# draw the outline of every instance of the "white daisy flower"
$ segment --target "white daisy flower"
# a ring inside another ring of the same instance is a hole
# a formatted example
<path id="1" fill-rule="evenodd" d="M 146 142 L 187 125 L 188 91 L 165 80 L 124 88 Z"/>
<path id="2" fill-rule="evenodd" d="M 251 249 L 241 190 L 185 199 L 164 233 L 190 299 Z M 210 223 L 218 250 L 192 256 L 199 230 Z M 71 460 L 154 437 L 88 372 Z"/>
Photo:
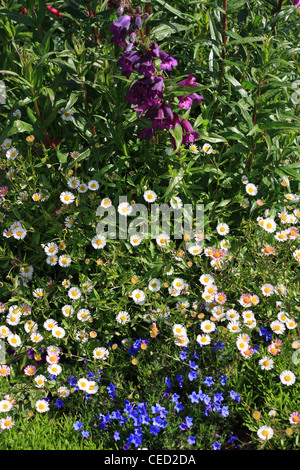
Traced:
<path id="1" fill-rule="evenodd" d="M 160 234 L 160 235 L 156 237 L 156 242 L 159 246 L 164 247 L 168 246 L 170 239 L 169 235 L 165 234 Z"/>
<path id="2" fill-rule="evenodd" d="M 35 409 L 36 407 L 37 412 L 41 413 L 45 413 L 45 412 L 49 411 L 49 405 L 47 401 L 43 399 L 41 400 L 37 400 L 35 404 Z"/>
<path id="3" fill-rule="evenodd" d="M 207 335 L 198 335 L 196 339 L 197 343 L 202 346 L 207 345 L 211 343 L 211 339 L 209 335 L 205 334 Z"/>
<path id="4" fill-rule="evenodd" d="M 91 319 L 91 314 L 89 310 L 84 308 L 82 309 L 80 309 L 77 313 L 77 317 L 80 321 L 84 322 L 89 321 L 90 317 Z"/>
<path id="5" fill-rule="evenodd" d="M 296 380 L 295 374 L 292 371 L 288 370 L 284 370 L 280 375 L 280 379 L 281 383 L 286 385 L 290 386 L 294 384 Z"/>
<path id="6" fill-rule="evenodd" d="M 117 314 L 116 319 L 116 321 L 121 324 L 123 325 L 129 322 L 130 320 L 130 316 L 128 312 L 126 311 L 121 311 Z"/>
<path id="7" fill-rule="evenodd" d="M 73 203 L 75 199 L 75 198 L 74 194 L 68 191 L 67 191 L 60 193 L 60 198 L 61 202 L 68 205 Z"/>
<path id="8" fill-rule="evenodd" d="M 257 434 L 259 438 L 259 439 L 264 440 L 268 440 L 272 438 L 274 434 L 274 432 L 272 428 L 267 426 L 266 424 L 258 429 Z"/>
<path id="9" fill-rule="evenodd" d="M 141 241 L 142 243 L 142 237 L 141 239 L 140 235 L 136 234 L 135 235 L 131 235 L 130 238 L 130 243 L 132 246 L 136 246 L 140 245 Z"/>
<path id="10" fill-rule="evenodd" d="M 157 278 L 153 278 L 153 279 L 149 281 L 148 287 L 150 291 L 154 292 L 158 292 L 160 290 L 161 286 L 161 282 Z"/>
<path id="11" fill-rule="evenodd" d="M 132 206 L 127 202 L 123 202 L 118 205 L 118 211 L 120 215 L 127 216 L 131 214 L 133 209 L 132 210 Z"/>
<path id="12" fill-rule="evenodd" d="M 17 149 L 16 148 L 13 148 L 9 149 L 6 153 L 6 157 L 10 160 L 14 160 L 19 154 Z"/>
<path id="13" fill-rule="evenodd" d="M 216 228 L 217 232 L 219 235 L 223 235 L 223 236 L 228 234 L 229 232 L 229 226 L 225 223 L 219 223 Z"/>
<path id="14" fill-rule="evenodd" d="M 145 293 L 142 290 L 136 289 L 131 293 L 131 296 L 134 302 L 139 305 L 143 305 L 145 303 L 146 299 Z"/>
<path id="15" fill-rule="evenodd" d="M 62 113 L 62 116 L 61 116 L 64 121 L 70 121 L 72 119 L 74 112 L 72 109 L 69 109 Z"/>
<path id="16" fill-rule="evenodd" d="M 247 183 L 245 188 L 247 193 L 248 194 L 252 196 L 255 196 L 256 195 L 258 191 L 257 186 L 253 185 L 255 184 L 249 183 Z"/>
<path id="17" fill-rule="evenodd" d="M 205 143 L 202 148 L 203 151 L 207 154 L 209 154 L 213 152 L 213 148 L 212 147 L 209 143 Z"/>
<path id="18" fill-rule="evenodd" d="M 95 191 L 99 189 L 99 185 L 98 181 L 94 180 L 90 180 L 88 183 L 88 187 L 91 191 Z"/>
<path id="19" fill-rule="evenodd" d="M 260 365 L 262 370 L 271 370 L 273 368 L 274 364 L 274 360 L 272 358 L 265 356 L 259 360 L 259 365 Z"/>
<path id="20" fill-rule="evenodd" d="M 148 191 L 145 191 L 143 196 L 145 200 L 146 201 L 151 203 L 155 202 L 156 198 L 157 200 L 157 195 L 154 191 L 150 190 L 146 190 Z"/>
<path id="21" fill-rule="evenodd" d="M 92 246 L 96 249 L 102 249 L 105 247 L 106 243 L 106 238 L 104 235 L 98 234 L 94 236 L 91 241 Z"/>
<path id="22" fill-rule="evenodd" d="M 65 255 L 61 255 L 58 260 L 60 266 L 62 267 L 66 267 L 70 266 L 71 262 L 72 262 L 71 257 Z"/>
<path id="23" fill-rule="evenodd" d="M 107 349 L 103 347 L 98 347 L 93 350 L 93 357 L 96 359 L 100 359 L 105 360 L 109 357 L 109 353 L 108 349 Z"/>

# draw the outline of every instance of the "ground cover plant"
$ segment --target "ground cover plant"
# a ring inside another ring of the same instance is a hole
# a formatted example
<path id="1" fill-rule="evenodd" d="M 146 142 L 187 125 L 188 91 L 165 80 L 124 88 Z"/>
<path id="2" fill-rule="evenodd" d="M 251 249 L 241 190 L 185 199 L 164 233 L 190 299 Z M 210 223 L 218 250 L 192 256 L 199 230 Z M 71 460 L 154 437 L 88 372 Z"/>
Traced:
<path id="1" fill-rule="evenodd" d="M 0 217 L 1 230 L 0 341 L 0 449 L 197 450 L 290 450 L 299 448 L 300 394 L 299 193 L 299 117 L 300 95 L 298 34 L 300 5 L 297 0 L 150 1 L 140 0 L 56 1 L 1 1 L 0 6 Z M 131 223 L 140 207 L 147 209 L 146 228 L 150 228 L 155 205 L 166 206 L 176 214 L 192 209 L 192 224 L 178 236 L 176 216 L 153 236 L 145 236 Z M 103 231 L 109 213 L 115 237 Z M 196 214 L 199 206 L 202 214 L 200 226 Z"/>

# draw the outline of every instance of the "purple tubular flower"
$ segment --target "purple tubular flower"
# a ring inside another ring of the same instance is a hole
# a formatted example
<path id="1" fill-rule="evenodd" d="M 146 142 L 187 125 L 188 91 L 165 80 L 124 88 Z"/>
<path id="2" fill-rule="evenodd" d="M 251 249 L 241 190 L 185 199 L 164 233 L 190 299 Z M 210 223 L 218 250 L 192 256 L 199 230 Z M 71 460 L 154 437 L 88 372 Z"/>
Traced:
<path id="1" fill-rule="evenodd" d="M 293 5 L 294 6 L 298 7 L 299 9 L 300 7 L 300 0 L 294 0 Z"/>
<path id="2" fill-rule="evenodd" d="M 178 65 L 178 61 L 174 58 L 169 55 L 165 52 L 164 51 L 160 51 L 159 53 L 159 57 L 161 60 L 162 61 L 160 65 L 161 70 L 167 70 L 171 71 L 173 68 L 174 67 Z"/>
<path id="3" fill-rule="evenodd" d="M 132 18 L 130 15 L 123 15 L 110 26 L 110 30 L 113 34 L 112 41 L 114 42 L 119 46 L 126 46 L 126 42 L 125 40 L 129 30 L 131 24 Z"/>
<path id="4" fill-rule="evenodd" d="M 185 79 L 178 83 L 178 86 L 198 86 L 200 85 L 196 83 L 196 79 L 190 72 L 187 79 Z"/>
<path id="5" fill-rule="evenodd" d="M 121 67 L 122 71 L 122 75 L 126 76 L 126 78 L 129 78 L 132 72 L 135 70 L 141 59 L 141 52 L 132 50 L 134 51 L 129 51 L 124 53 L 120 58 L 117 63 L 117 65 Z"/>
<path id="6" fill-rule="evenodd" d="M 164 86 L 163 77 L 160 76 L 156 77 L 152 75 L 136 81 L 132 86 L 126 96 L 126 98 L 131 104 L 138 105 L 144 102 L 158 97 L 161 98 L 163 97 L 163 90 Z"/>
<path id="7" fill-rule="evenodd" d="M 203 97 L 195 93 L 193 93 L 189 95 L 184 95 L 179 97 L 179 100 L 178 107 L 181 108 L 189 109 L 192 105 L 194 102 L 199 103 L 201 103 L 203 98 Z"/>
<path id="8" fill-rule="evenodd" d="M 137 68 L 137 72 L 141 75 L 147 76 L 152 74 L 155 73 L 155 68 L 152 62 L 152 54 L 148 52 L 149 53 L 146 53 L 140 62 Z"/>
<path id="9" fill-rule="evenodd" d="M 155 130 L 154 131 L 153 127 L 147 127 L 137 133 L 137 137 L 140 139 L 145 139 L 149 141 L 151 140 L 154 134 Z"/>
<path id="10" fill-rule="evenodd" d="M 189 121 L 183 119 L 181 123 L 184 135 L 183 134 L 182 144 L 184 145 L 188 145 L 189 143 L 193 143 L 195 140 L 196 139 L 200 137 L 200 135 L 194 130 L 189 122 Z"/>

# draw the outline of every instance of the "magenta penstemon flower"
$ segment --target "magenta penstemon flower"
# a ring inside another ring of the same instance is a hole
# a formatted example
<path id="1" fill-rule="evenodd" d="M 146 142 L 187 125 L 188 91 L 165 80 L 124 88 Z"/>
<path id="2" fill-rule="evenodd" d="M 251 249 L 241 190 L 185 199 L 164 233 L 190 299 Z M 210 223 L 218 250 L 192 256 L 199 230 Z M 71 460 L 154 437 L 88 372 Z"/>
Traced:
<path id="1" fill-rule="evenodd" d="M 199 136 L 190 123 L 173 112 L 170 105 L 164 98 L 164 92 L 165 86 L 163 74 L 171 70 L 178 65 L 178 60 L 160 49 L 157 43 L 151 43 L 143 32 L 143 19 L 149 18 L 148 14 L 142 15 L 142 8 L 138 6 L 135 13 L 132 9 L 132 15 L 123 15 L 124 8 L 117 12 L 120 16 L 109 28 L 113 34 L 112 41 L 120 46 L 124 46 L 123 53 L 116 63 L 122 69 L 122 74 L 128 79 L 134 72 L 143 77 L 137 79 L 131 86 L 126 96 L 127 101 L 135 106 L 134 110 L 138 113 L 139 118 L 143 117 L 151 122 L 151 125 L 138 132 L 137 137 L 141 139 L 151 140 L 157 129 L 174 129 L 176 125 L 182 127 L 182 145 L 188 145 L 194 142 Z M 193 92 L 178 97 L 178 108 L 188 110 L 195 103 L 201 104 L 203 97 Z M 178 83 L 178 86 L 191 87 L 199 86 L 196 82 L 196 78 L 190 73 L 187 78 Z M 174 149 L 178 146 L 172 135 L 171 142 Z"/>

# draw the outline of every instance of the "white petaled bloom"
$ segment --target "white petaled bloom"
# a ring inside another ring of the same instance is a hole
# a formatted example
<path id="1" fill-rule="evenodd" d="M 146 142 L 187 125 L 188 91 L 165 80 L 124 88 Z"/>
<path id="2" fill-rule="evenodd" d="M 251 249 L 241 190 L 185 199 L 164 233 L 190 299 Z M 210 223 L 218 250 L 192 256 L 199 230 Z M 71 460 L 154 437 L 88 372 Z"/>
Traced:
<path id="1" fill-rule="evenodd" d="M 202 346 L 207 345 L 211 343 L 211 339 L 209 335 L 205 334 L 207 335 L 198 335 L 196 339 L 197 343 Z"/>
<path id="2" fill-rule="evenodd" d="M 252 319 L 246 319 L 245 318 L 244 323 L 248 328 L 253 329 L 256 327 L 257 323 L 256 319 L 254 318 Z"/>
<path id="3" fill-rule="evenodd" d="M 46 263 L 50 265 L 51 266 L 53 266 L 57 264 L 58 262 L 58 257 L 55 255 L 51 255 L 46 258 Z"/>
<path id="4" fill-rule="evenodd" d="M 19 227 L 13 230 L 13 237 L 18 240 L 23 239 L 24 239 L 27 233 L 27 232 L 23 227 Z"/>
<path id="5" fill-rule="evenodd" d="M 6 153 L 6 157 L 10 160 L 14 160 L 19 154 L 17 149 L 16 148 L 13 148 L 9 149 Z"/>
<path id="6" fill-rule="evenodd" d="M 35 406 L 36 410 L 40 413 L 43 413 L 49 411 L 49 405 L 47 401 L 42 399 L 43 400 L 37 400 L 35 404 Z"/>
<path id="7" fill-rule="evenodd" d="M 116 321 L 119 323 L 124 325 L 130 321 L 130 316 L 128 312 L 126 311 L 121 311 L 117 314 L 116 319 Z"/>
<path id="8" fill-rule="evenodd" d="M 240 315 L 237 311 L 233 309 L 230 309 L 226 311 L 226 317 L 229 321 L 238 320 L 240 316 Z"/>
<path id="9" fill-rule="evenodd" d="M 280 375 L 280 380 L 282 384 L 290 386 L 294 384 L 296 380 L 295 374 L 292 371 L 288 370 L 284 370 Z"/>
<path id="10" fill-rule="evenodd" d="M 21 111 L 18 109 L 13 112 L 13 116 L 17 118 L 18 119 L 20 119 L 22 114 L 21 115 Z"/>
<path id="11" fill-rule="evenodd" d="M 235 333 L 236 333 L 240 332 L 241 328 L 240 329 L 240 324 L 238 320 L 232 320 L 227 324 L 227 328 L 228 328 L 230 332 Z"/>
<path id="12" fill-rule="evenodd" d="M 217 288 L 214 284 L 210 284 L 205 286 L 204 293 L 207 293 L 214 296 L 216 294 L 217 294 L 218 289 Z"/>
<path id="13" fill-rule="evenodd" d="M 77 381 L 77 385 L 79 389 L 83 391 L 87 391 L 88 386 L 89 382 L 89 380 L 85 378 L 81 378 Z"/>
<path id="14" fill-rule="evenodd" d="M 52 332 L 52 336 L 56 338 L 63 338 L 65 336 L 65 332 L 64 328 L 56 326 L 50 331 Z"/>
<path id="15" fill-rule="evenodd" d="M 49 374 L 57 376 L 62 372 L 62 367 L 58 364 L 52 364 L 47 367 L 47 372 L 48 370 Z"/>
<path id="16" fill-rule="evenodd" d="M 278 334 L 279 335 L 283 334 L 286 328 L 285 329 L 285 324 L 279 320 L 273 320 L 275 321 L 271 322 L 270 327 L 274 333 Z"/>
<path id="17" fill-rule="evenodd" d="M 215 306 L 214 306 L 211 311 L 213 318 L 217 321 L 224 321 L 226 317 L 226 314 L 223 306 L 219 305 Z"/>
<path id="18" fill-rule="evenodd" d="M 34 268 L 31 266 L 20 267 L 20 273 L 19 271 L 20 276 L 24 279 L 31 280 L 33 276 Z"/>
<path id="19" fill-rule="evenodd" d="M 242 316 L 244 320 L 245 321 L 252 320 L 256 319 L 255 318 L 254 314 L 252 310 L 245 310 L 242 314 Z"/>
<path id="20" fill-rule="evenodd" d="M 169 293 L 172 297 L 176 297 L 180 295 L 181 294 L 181 290 L 177 289 L 172 286 L 169 286 L 168 291 Z"/>
<path id="21" fill-rule="evenodd" d="M 245 351 L 249 349 L 249 345 L 248 340 L 247 342 L 244 338 L 238 337 L 237 341 L 236 342 L 237 347 L 239 350 L 240 351 Z"/>
<path id="22" fill-rule="evenodd" d="M 184 301 L 179 301 L 176 303 L 176 307 L 183 313 L 189 308 L 190 304 L 187 300 L 182 300 Z"/>
<path id="23" fill-rule="evenodd" d="M 272 438 L 274 434 L 274 432 L 272 428 L 266 425 L 264 425 L 258 429 L 257 434 L 260 440 L 268 440 Z"/>
<path id="24" fill-rule="evenodd" d="M 21 312 L 16 314 L 12 312 L 10 312 L 6 317 L 6 321 L 9 325 L 13 326 L 18 324 L 20 322 L 22 314 L 21 313 Z"/>
<path id="25" fill-rule="evenodd" d="M 51 242 L 46 245 L 45 244 L 44 250 L 47 256 L 49 256 L 57 254 L 59 248 L 57 244 L 53 242 Z"/>
<path id="26" fill-rule="evenodd" d="M 68 205 L 73 203 L 75 199 L 75 198 L 74 194 L 68 191 L 67 191 L 60 193 L 60 198 L 61 202 Z"/>
<path id="27" fill-rule="evenodd" d="M 131 296 L 134 302 L 139 305 L 143 305 L 145 303 L 146 299 L 145 293 L 142 290 L 136 289 L 132 292 Z"/>
<path id="28" fill-rule="evenodd" d="M 43 337 L 39 332 L 35 331 L 30 335 L 30 340 L 34 343 L 38 343 L 42 341 L 43 341 L 44 338 Z"/>
<path id="29" fill-rule="evenodd" d="M 220 241 L 220 248 L 223 250 L 229 250 L 230 248 L 230 242 L 226 239 L 224 239 Z"/>
<path id="30" fill-rule="evenodd" d="M 12 334 L 12 333 L 8 327 L 4 325 L 0 325 L 0 339 L 2 339 L 6 338 L 10 335 Z"/>
<path id="31" fill-rule="evenodd" d="M 76 217 L 74 216 L 67 216 L 64 221 L 65 225 L 67 228 L 71 228 L 75 225 L 77 224 L 76 219 Z"/>
<path id="32" fill-rule="evenodd" d="M 248 194 L 252 196 L 255 196 L 256 195 L 258 191 L 257 186 L 255 186 L 255 185 L 251 183 L 247 183 L 245 188 L 247 193 Z"/>
<path id="33" fill-rule="evenodd" d="M 72 189 L 74 189 L 78 188 L 78 187 L 80 183 L 80 182 L 79 178 L 78 178 L 74 176 L 73 176 L 69 178 L 68 177 L 67 183 L 68 187 Z"/>
<path id="34" fill-rule="evenodd" d="M 167 276 L 171 276 L 174 272 L 174 269 L 172 265 L 170 268 L 171 269 L 166 270 L 168 269 L 164 268 L 164 271 Z"/>
<path id="35" fill-rule="evenodd" d="M 183 325 L 179 324 L 174 324 L 172 328 L 172 329 L 174 336 L 178 337 L 182 337 L 186 336 L 186 329 Z"/>
<path id="36" fill-rule="evenodd" d="M 120 215 L 127 216 L 131 214 L 133 209 L 131 205 L 127 202 L 123 202 L 118 205 L 118 211 Z"/>
<path id="37" fill-rule="evenodd" d="M 146 190 L 148 191 L 145 191 L 143 196 L 145 200 L 145 201 L 150 202 L 150 203 L 155 202 L 156 198 L 157 200 L 157 195 L 154 191 L 150 190 Z"/>
<path id="38" fill-rule="evenodd" d="M 277 225 L 273 218 L 266 218 L 264 221 L 264 225 L 263 227 L 265 231 L 269 233 L 273 233 L 276 229 Z"/>
<path id="39" fill-rule="evenodd" d="M 96 394 L 99 389 L 99 388 L 98 384 L 94 381 L 89 381 L 87 389 L 87 393 L 90 394 Z"/>
<path id="40" fill-rule="evenodd" d="M 0 401 L 0 412 L 8 412 L 12 409 L 13 405 L 12 404 L 9 400 L 5 399 Z"/>
<path id="41" fill-rule="evenodd" d="M 136 234 L 135 235 L 131 235 L 130 238 L 130 243 L 132 246 L 136 246 L 140 245 L 141 241 L 142 243 L 142 237 L 141 239 L 140 235 Z"/>
<path id="42" fill-rule="evenodd" d="M 296 328 L 297 326 L 297 324 L 295 320 L 293 319 L 288 319 L 285 323 L 287 329 L 291 330 Z"/>
<path id="43" fill-rule="evenodd" d="M 179 278 L 175 278 L 172 283 L 172 286 L 176 289 L 181 290 L 183 289 L 185 285 L 185 281 L 183 279 Z"/>
<path id="44" fill-rule="evenodd" d="M 221 235 L 227 235 L 229 232 L 229 226 L 225 223 L 219 223 L 216 228 L 218 234 Z"/>
<path id="45" fill-rule="evenodd" d="M 38 388 L 43 388 L 47 379 L 44 375 L 40 374 L 34 377 L 35 386 Z"/>
<path id="46" fill-rule="evenodd" d="M 0 431 L 7 429 L 11 429 L 12 427 L 15 423 L 12 419 L 12 417 L 7 415 L 5 418 L 0 419 Z"/>
<path id="47" fill-rule="evenodd" d="M 84 282 L 81 286 L 82 290 L 85 292 L 91 292 L 93 289 L 93 285 L 91 281 L 88 280 Z"/>
<path id="48" fill-rule="evenodd" d="M 70 391 L 67 387 L 63 386 L 62 386 L 57 389 L 57 392 L 60 398 L 65 398 L 69 396 L 70 395 Z"/>
<path id="49" fill-rule="evenodd" d="M 98 181 L 94 180 L 90 180 L 88 183 L 88 189 L 92 190 L 90 191 L 95 191 L 99 189 L 99 185 Z"/>
<path id="50" fill-rule="evenodd" d="M 275 291 L 278 295 L 285 296 L 287 292 L 287 289 L 285 285 L 281 284 L 280 284 L 275 287 Z"/>
<path id="51" fill-rule="evenodd" d="M 215 331 L 216 327 L 215 323 L 209 320 L 206 320 L 202 322 L 200 326 L 201 330 L 205 333 L 213 333 L 211 332 Z"/>
<path id="52" fill-rule="evenodd" d="M 261 285 L 261 290 L 264 296 L 272 296 L 270 295 L 274 294 L 274 286 L 272 284 L 268 283 Z"/>
<path id="53" fill-rule="evenodd" d="M 212 147 L 209 143 L 205 143 L 202 148 L 203 151 L 207 154 L 209 154 L 213 152 L 213 148 Z"/>
<path id="54" fill-rule="evenodd" d="M 274 360 L 272 358 L 265 356 L 259 360 L 259 364 L 262 370 L 271 370 L 273 368 L 274 364 Z"/>
<path id="55" fill-rule="evenodd" d="M 199 244 L 190 244 L 188 247 L 188 251 L 191 255 L 196 256 L 201 254 L 202 250 L 202 246 Z"/>
<path id="56" fill-rule="evenodd" d="M 75 339 L 79 342 L 83 344 L 87 342 L 89 338 L 89 334 L 84 330 L 78 330 L 75 335 Z"/>
<path id="57" fill-rule="evenodd" d="M 89 321 L 90 317 L 91 319 L 91 314 L 89 310 L 82 308 L 84 309 L 80 309 L 77 313 L 77 317 L 81 322 Z"/>
<path id="58" fill-rule="evenodd" d="M 243 175 L 241 178 L 242 183 L 244 184 L 248 184 L 249 181 L 246 175 Z"/>
<path id="59" fill-rule="evenodd" d="M 74 152 L 70 152 L 70 156 L 74 159 L 76 159 L 80 156 L 80 152 L 78 151 L 72 151 Z"/>
<path id="60" fill-rule="evenodd" d="M 300 249 L 298 249 L 293 252 L 293 257 L 294 257 L 296 261 L 300 262 Z"/>
<path id="61" fill-rule="evenodd" d="M 103 198 L 100 204 L 102 206 L 100 207 L 107 208 L 112 206 L 112 201 L 108 198 L 104 198 L 104 200 Z"/>
<path id="62" fill-rule="evenodd" d="M 156 242 L 159 246 L 164 247 L 168 246 L 170 239 L 169 235 L 162 233 L 156 237 Z"/>
<path id="63" fill-rule="evenodd" d="M 205 286 L 211 284 L 215 283 L 214 282 L 214 277 L 209 274 L 203 274 L 199 279 L 200 283 Z"/>
<path id="64" fill-rule="evenodd" d="M 275 239 L 280 242 L 283 242 L 288 240 L 287 231 L 285 230 L 277 232 L 276 233 L 274 236 Z"/>
<path id="65" fill-rule="evenodd" d="M 74 310 L 72 306 L 70 305 L 66 305 L 62 307 L 62 312 L 65 317 L 67 317 L 71 316 L 74 312 Z"/>
<path id="66" fill-rule="evenodd" d="M 192 142 L 189 146 L 189 150 L 193 153 L 199 153 L 199 152 L 197 147 L 198 146 L 193 143 Z"/>
<path id="67" fill-rule="evenodd" d="M 178 346 L 183 347 L 187 347 L 189 343 L 189 338 L 186 336 L 182 336 L 180 337 L 176 337 L 174 343 L 175 341 L 175 345 Z"/>
<path id="68" fill-rule="evenodd" d="M 282 310 L 280 311 L 279 312 L 277 316 L 278 320 L 279 320 L 284 323 L 286 323 L 287 319 L 288 321 L 289 319 L 288 313 Z"/>
<path id="69" fill-rule="evenodd" d="M 16 334 L 9 334 L 7 338 L 8 343 L 14 348 L 17 347 L 21 346 L 22 343 L 21 340 L 20 336 Z"/>
<path id="70" fill-rule="evenodd" d="M 109 357 L 109 353 L 108 349 L 107 349 L 103 347 L 98 347 L 93 350 L 93 357 L 96 359 L 100 359 L 105 360 Z"/>
<path id="71" fill-rule="evenodd" d="M 155 279 L 150 280 L 148 286 L 149 290 L 153 292 L 158 292 L 160 290 L 161 286 L 161 282 L 157 278 L 153 278 Z"/>
<path id="72" fill-rule="evenodd" d="M 177 196 L 173 196 L 170 201 L 170 206 L 174 209 L 180 209 L 183 205 L 181 198 L 180 198 Z"/>
<path id="73" fill-rule="evenodd" d="M 88 185 L 84 183 L 80 183 L 78 187 L 77 188 L 77 189 L 79 193 L 83 193 L 87 192 L 88 189 Z"/>
<path id="74" fill-rule="evenodd" d="M 26 332 L 27 333 L 31 333 L 37 331 L 38 327 L 38 324 L 35 322 L 31 320 L 29 320 L 24 324 L 24 328 Z"/>
<path id="75" fill-rule="evenodd" d="M 60 266 L 62 267 L 66 267 L 70 266 L 71 262 L 72 262 L 71 257 L 65 255 L 61 255 L 58 260 Z"/>
<path id="76" fill-rule="evenodd" d="M 92 246 L 96 249 L 102 249 L 105 247 L 106 243 L 106 238 L 104 235 L 98 234 L 94 236 L 91 241 Z"/>
<path id="77" fill-rule="evenodd" d="M 6 138 L 1 146 L 2 150 L 4 150 L 9 149 L 12 143 L 12 140 L 7 138 L 7 140 Z"/>
<path id="78" fill-rule="evenodd" d="M 74 112 L 72 109 L 69 109 L 62 113 L 62 116 L 61 116 L 64 121 L 70 121 L 72 119 Z"/>
<path id="79" fill-rule="evenodd" d="M 68 294 L 69 298 L 74 299 L 72 300 L 76 300 L 80 298 L 81 296 L 81 292 L 79 288 L 77 287 L 73 287 L 68 290 Z"/>

